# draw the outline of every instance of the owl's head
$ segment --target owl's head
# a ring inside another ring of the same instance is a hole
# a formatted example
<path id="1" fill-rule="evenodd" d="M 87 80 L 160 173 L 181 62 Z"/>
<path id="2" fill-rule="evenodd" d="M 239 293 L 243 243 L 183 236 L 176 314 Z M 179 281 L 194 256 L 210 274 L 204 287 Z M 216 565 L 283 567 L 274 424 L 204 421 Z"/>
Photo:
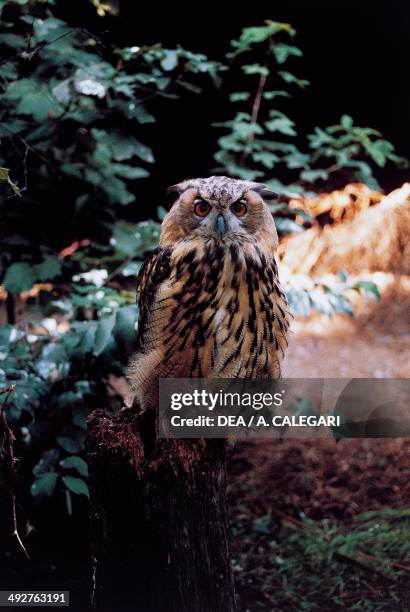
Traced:
<path id="1" fill-rule="evenodd" d="M 191 179 L 169 188 L 168 192 L 172 193 L 175 198 L 173 206 L 163 221 L 161 239 L 162 246 L 170 246 L 183 238 L 195 238 L 210 239 L 227 244 L 232 242 L 267 241 L 274 248 L 277 243 L 277 234 L 273 219 L 265 200 L 272 200 L 277 196 L 264 185 L 248 181 L 233 179 L 223 176 L 213 176 L 208 178 Z"/>

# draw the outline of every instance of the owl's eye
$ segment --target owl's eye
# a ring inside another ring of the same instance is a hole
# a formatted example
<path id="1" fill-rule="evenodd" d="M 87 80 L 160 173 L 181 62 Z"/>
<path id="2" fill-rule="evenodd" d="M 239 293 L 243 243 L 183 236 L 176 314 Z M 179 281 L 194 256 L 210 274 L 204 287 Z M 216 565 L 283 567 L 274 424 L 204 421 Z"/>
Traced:
<path id="1" fill-rule="evenodd" d="M 244 200 L 237 200 L 239 201 L 235 202 L 231 205 L 231 211 L 238 217 L 240 217 L 244 216 L 247 212 L 247 206 Z"/>
<path id="2" fill-rule="evenodd" d="M 193 211 L 196 216 L 201 217 L 206 217 L 209 213 L 211 208 L 209 204 L 205 201 L 199 198 L 194 201 Z"/>

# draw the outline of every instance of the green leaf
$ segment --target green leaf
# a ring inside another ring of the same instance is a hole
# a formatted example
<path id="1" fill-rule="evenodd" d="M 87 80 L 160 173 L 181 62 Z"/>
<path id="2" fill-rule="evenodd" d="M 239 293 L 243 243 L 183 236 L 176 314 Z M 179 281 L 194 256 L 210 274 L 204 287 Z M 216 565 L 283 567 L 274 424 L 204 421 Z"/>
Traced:
<path id="1" fill-rule="evenodd" d="M 346 114 L 341 117 L 341 125 L 344 129 L 349 130 L 353 125 L 353 121 L 352 117 Z"/>
<path id="2" fill-rule="evenodd" d="M 272 52 L 274 53 L 276 61 L 280 64 L 285 63 L 290 56 L 295 56 L 300 57 L 303 55 L 302 51 L 298 47 L 285 44 L 286 43 L 276 43 L 272 45 Z"/>
<path id="3" fill-rule="evenodd" d="M 241 67 L 242 70 L 245 74 L 250 75 L 257 74 L 265 76 L 269 76 L 269 71 L 266 67 L 259 64 L 254 64 L 250 65 L 245 65 Z"/>
<path id="4" fill-rule="evenodd" d="M 329 175 L 328 171 L 323 169 L 316 169 L 314 170 L 305 170 L 301 172 L 300 176 L 301 180 L 310 183 L 314 184 L 313 183 L 320 179 L 323 180 L 327 180 L 327 179 Z"/>
<path id="5" fill-rule="evenodd" d="M 95 356 L 99 356 L 107 347 L 113 339 L 113 335 L 112 334 L 115 323 L 115 313 L 109 316 L 102 319 L 98 322 L 95 337 L 95 341 L 93 353 Z"/>
<path id="6" fill-rule="evenodd" d="M 358 282 L 351 288 L 357 290 L 362 290 L 367 293 L 370 293 L 377 301 L 381 301 L 381 296 L 379 290 L 377 286 L 374 282 L 362 280 Z"/>
<path id="7" fill-rule="evenodd" d="M 104 190 L 108 197 L 110 202 L 114 204 L 118 203 L 122 205 L 126 205 L 134 201 L 136 196 L 128 191 L 124 182 L 116 176 L 108 174 L 108 169 L 104 172 L 104 176 L 100 186 Z"/>
<path id="8" fill-rule="evenodd" d="M 353 316 L 353 308 L 350 302 L 343 295 L 331 292 L 326 293 L 330 304 L 336 312 L 339 312 L 348 316 Z"/>
<path id="9" fill-rule="evenodd" d="M 59 342 L 50 342 L 44 346 L 41 353 L 41 357 L 43 360 L 52 362 L 56 364 L 61 364 L 62 362 L 66 362 L 67 358 L 67 354 L 65 349 L 63 345 Z"/>
<path id="10" fill-rule="evenodd" d="M 44 258 L 43 262 L 34 266 L 34 270 L 38 280 L 43 281 L 50 280 L 56 277 L 61 273 L 62 265 L 60 260 L 55 256 L 48 256 Z"/>
<path id="11" fill-rule="evenodd" d="M 66 427 L 64 435 L 57 436 L 57 442 L 62 449 L 71 454 L 75 454 L 79 452 L 84 450 L 85 440 L 85 433 L 82 429 L 75 427 Z"/>
<path id="12" fill-rule="evenodd" d="M 4 285 L 7 291 L 13 294 L 18 294 L 24 291 L 27 291 L 31 289 L 35 282 L 36 278 L 33 267 L 26 263 L 13 263 L 7 270 L 4 279 Z"/>
<path id="13" fill-rule="evenodd" d="M 230 94 L 229 99 L 231 102 L 235 102 L 244 101 L 248 100 L 250 96 L 250 93 L 248 92 L 237 92 Z"/>
<path id="14" fill-rule="evenodd" d="M 114 170 L 115 174 L 128 179 L 136 179 L 145 178 L 149 176 L 150 174 L 147 170 L 141 167 L 133 167 L 129 165 L 123 164 L 112 164 L 112 169 Z"/>
<path id="15" fill-rule="evenodd" d="M 61 34 L 69 31 L 65 22 L 61 20 L 54 17 L 50 17 L 43 19 L 34 19 L 33 27 L 35 36 L 38 42 L 47 40 L 50 36 L 55 37 Z"/>
<path id="16" fill-rule="evenodd" d="M 87 430 L 87 423 L 88 411 L 86 407 L 84 406 L 76 406 L 72 413 L 72 421 L 75 426 L 83 430 Z"/>
<path id="17" fill-rule="evenodd" d="M 80 495 L 84 495 L 89 498 L 89 490 L 87 485 L 85 481 L 79 478 L 67 475 L 62 477 L 63 482 L 69 490 L 75 494 Z"/>
<path id="18" fill-rule="evenodd" d="M 150 147 L 149 147 L 134 139 L 133 145 L 134 145 L 133 153 L 142 160 L 148 163 L 153 163 L 155 160 L 153 153 Z"/>
<path id="19" fill-rule="evenodd" d="M 314 133 L 307 136 L 310 146 L 310 147 L 314 149 L 318 149 L 324 145 L 332 142 L 332 139 L 327 132 L 320 128 L 316 127 L 314 129 Z"/>
<path id="20" fill-rule="evenodd" d="M 145 253 L 155 248 L 158 243 L 160 231 L 160 225 L 153 221 L 140 222 L 134 225 L 123 221 L 115 223 L 111 243 L 120 254 L 130 257 L 141 257 Z"/>
<path id="21" fill-rule="evenodd" d="M 76 455 L 72 455 L 65 458 L 59 462 L 62 467 L 67 470 L 72 469 L 76 470 L 81 476 L 88 477 L 88 466 L 86 462 L 80 456 Z"/>
<path id="22" fill-rule="evenodd" d="M 120 272 L 122 276 L 127 277 L 132 276 L 137 277 L 141 267 L 141 263 L 139 262 L 130 262 L 123 267 Z"/>
<path id="23" fill-rule="evenodd" d="M 287 71 L 279 71 L 278 73 L 281 78 L 287 83 L 291 84 L 295 84 L 301 88 L 305 88 L 308 84 L 309 86 L 309 81 L 304 79 L 300 79 L 291 73 Z"/>
<path id="24" fill-rule="evenodd" d="M 0 36 L 0 44 L 5 45 L 12 48 L 16 50 L 20 50 L 25 49 L 27 43 L 24 37 L 9 33 L 2 33 Z M 0 2 L 0 10 L 1 6 L 2 2 Z"/>
<path id="25" fill-rule="evenodd" d="M 80 336 L 80 341 L 73 348 L 73 353 L 79 357 L 83 357 L 88 353 L 92 352 L 95 344 L 95 338 L 97 326 L 97 321 L 87 321 L 83 322 L 75 323 L 74 329 L 79 332 Z"/>
<path id="26" fill-rule="evenodd" d="M 231 45 L 237 50 L 233 53 L 229 55 L 233 56 L 246 51 L 248 51 L 251 45 L 262 43 L 268 40 L 276 34 L 283 31 L 292 37 L 295 35 L 295 31 L 290 24 L 278 22 L 270 20 L 266 20 L 264 26 L 248 27 L 243 29 L 238 40 L 232 40 Z"/>
<path id="27" fill-rule="evenodd" d="M 137 255 L 137 241 L 135 235 L 135 230 L 125 223 L 121 222 L 117 222 L 114 227 L 112 234 L 112 241 L 115 246 L 116 250 L 125 255 L 126 256 L 133 256 Z"/>
<path id="28" fill-rule="evenodd" d="M 62 112 L 62 108 L 49 89 L 47 84 L 31 79 L 20 79 L 9 84 L 3 97 L 17 104 L 15 110 L 16 114 L 31 115 L 35 121 L 40 122 L 48 118 L 51 112 L 58 116 Z"/>
<path id="29" fill-rule="evenodd" d="M 284 116 L 282 117 L 273 119 L 265 122 L 265 127 L 271 132 L 278 132 L 290 136 L 296 136 L 297 134 L 293 127 L 295 122 Z"/>
<path id="30" fill-rule="evenodd" d="M 42 455 L 40 459 L 33 469 L 33 473 L 37 478 L 41 475 L 46 473 L 53 472 L 53 468 L 59 456 L 59 449 L 50 449 L 45 451 Z"/>
<path id="31" fill-rule="evenodd" d="M 56 484 L 58 476 L 56 472 L 46 472 L 37 477 L 31 486 L 31 494 L 35 497 L 47 497 L 51 496 L 54 491 Z"/>
<path id="32" fill-rule="evenodd" d="M 391 154 L 394 150 L 394 146 L 389 142 L 383 139 L 379 139 L 375 141 L 371 141 L 367 136 L 362 136 L 361 141 L 366 151 L 371 157 L 379 167 L 384 167 Z"/>
<path id="33" fill-rule="evenodd" d="M 256 162 L 262 163 L 266 167 L 270 169 L 274 167 L 276 163 L 280 161 L 280 158 L 276 155 L 267 151 L 262 151 L 258 152 L 254 152 L 252 155 L 252 159 Z"/>
<path id="34" fill-rule="evenodd" d="M 117 161 L 124 161 L 136 156 L 148 163 L 154 163 L 154 157 L 152 151 L 149 147 L 142 143 L 132 136 L 127 136 L 118 131 L 109 132 L 93 128 L 91 132 L 95 139 L 101 143 L 107 145 L 111 151 L 113 159 Z"/>
<path id="35" fill-rule="evenodd" d="M 276 98 L 277 97 L 290 97 L 289 93 L 283 90 L 274 90 L 272 91 L 267 91 L 263 93 L 263 97 L 268 100 L 271 100 Z"/>
<path id="36" fill-rule="evenodd" d="M 371 188 L 380 191 L 381 187 L 373 175 L 372 169 L 368 163 L 363 161 L 357 160 L 352 160 L 348 163 L 346 163 L 346 167 L 351 167 L 356 169 L 354 173 L 355 179 L 359 182 L 363 182 Z"/>
<path id="37" fill-rule="evenodd" d="M 172 71 L 178 64 L 178 56 L 176 51 L 172 50 L 164 49 L 164 57 L 161 61 L 160 64 L 164 71 Z"/>
<path id="38" fill-rule="evenodd" d="M 8 180 L 9 178 L 9 169 L 5 168 L 0 168 L 0 180 Z"/>
<path id="39" fill-rule="evenodd" d="M 145 109 L 145 107 L 140 104 L 137 104 L 133 109 L 132 115 L 136 118 L 137 121 L 141 124 L 155 123 L 156 121 L 154 116 Z"/>
<path id="40" fill-rule="evenodd" d="M 66 105 L 71 101 L 72 95 L 70 85 L 70 79 L 66 79 L 56 84 L 52 89 L 52 93 L 59 103 Z"/>
<path id="41" fill-rule="evenodd" d="M 279 233 L 283 234 L 300 233 L 304 231 L 304 228 L 293 220 L 281 217 L 275 217 L 275 224 Z"/>

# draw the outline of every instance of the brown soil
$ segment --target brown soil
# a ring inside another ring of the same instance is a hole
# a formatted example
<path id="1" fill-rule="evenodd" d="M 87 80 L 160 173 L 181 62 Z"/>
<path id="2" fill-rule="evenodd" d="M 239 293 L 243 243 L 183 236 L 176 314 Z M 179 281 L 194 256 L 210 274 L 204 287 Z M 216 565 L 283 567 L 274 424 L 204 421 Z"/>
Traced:
<path id="1" fill-rule="evenodd" d="M 255 510 L 255 517 L 266 514 L 270 511 L 279 510 L 290 516 L 297 517 L 304 515 L 316 520 L 325 519 L 350 519 L 356 514 L 385 507 L 395 508 L 410 506 L 410 439 L 363 439 L 344 439 L 339 442 L 328 440 L 285 441 L 281 444 L 274 441 L 260 443 L 253 441 L 240 444 L 232 458 L 230 468 L 234 495 Z"/>
<path id="2" fill-rule="evenodd" d="M 245 499 L 256 509 L 267 511 L 274 507 L 296 517 L 302 513 L 313 518 L 350 518 L 355 514 L 384 507 L 401 507 L 410 505 L 410 439 L 346 439 L 338 441 L 323 440 L 290 440 L 283 442 L 254 440 L 237 444 L 231 462 L 232 494 Z M 293 323 L 289 347 L 284 366 L 284 377 L 315 377 L 338 378 L 377 377 L 410 378 L 410 290 L 407 278 L 398 280 L 392 277 L 385 287 L 381 303 L 371 302 L 357 306 L 356 318 L 337 316 L 330 319 L 316 315 L 308 319 L 296 319 Z"/>
<path id="3" fill-rule="evenodd" d="M 408 609 L 409 577 L 407 573 L 391 582 L 377 571 L 377 555 L 371 546 L 368 550 L 374 557 L 360 557 L 360 551 L 316 565 L 314 552 L 307 553 L 302 544 L 297 548 L 294 541 L 303 542 L 304 530 L 336 524 L 338 533 L 355 531 L 355 516 L 370 511 L 380 511 L 391 508 L 403 509 L 410 506 L 410 439 L 350 439 L 337 441 L 332 439 L 304 440 L 252 440 L 238 443 L 233 450 L 229 466 L 229 508 L 233 534 L 232 545 L 239 609 L 249 612 L 265 610 L 270 612 L 307 609 L 328 612 L 346 609 L 399 611 Z M 410 292 L 407 279 L 392 278 L 387 277 L 381 303 L 357 304 L 354 319 L 338 316 L 327 319 L 319 315 L 293 321 L 290 343 L 284 366 L 284 377 L 410 377 Z M 343 594 L 338 600 L 328 594 L 337 579 L 342 585 Z M 275 553 L 288 564 L 283 573 L 275 560 Z M 407 558 L 400 562 L 410 567 Z M 293 580 L 294 570 L 298 576 Z"/>

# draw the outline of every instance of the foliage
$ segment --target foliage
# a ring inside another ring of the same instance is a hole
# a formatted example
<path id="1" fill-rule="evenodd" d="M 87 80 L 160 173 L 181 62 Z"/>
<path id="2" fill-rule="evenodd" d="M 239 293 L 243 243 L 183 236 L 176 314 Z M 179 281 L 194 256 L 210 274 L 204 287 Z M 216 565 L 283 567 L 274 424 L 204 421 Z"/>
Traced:
<path id="1" fill-rule="evenodd" d="M 248 180 L 263 180 L 269 187 L 282 193 L 298 193 L 343 172 L 347 180 L 363 181 L 372 187 L 378 187 L 371 165 L 381 167 L 390 161 L 402 166 L 408 162 L 395 154 L 393 145 L 382 137 L 375 129 L 354 127 L 352 118 L 345 114 L 341 119 L 340 124 L 324 128 L 316 127 L 314 133 L 307 136 L 309 147 L 301 151 L 295 143 L 296 138 L 301 138 L 294 121 L 282 110 L 294 90 L 307 88 L 309 82 L 284 69 L 284 65 L 303 55 L 301 49 L 292 43 L 296 33 L 290 24 L 266 20 L 265 26 L 245 28 L 238 39 L 230 41 L 234 51 L 227 55 L 241 83 L 248 77 L 249 86 L 230 94 L 230 99 L 239 109 L 233 118 L 214 125 L 226 132 L 218 141 L 219 149 L 215 155 L 219 171 Z M 277 178 L 279 176 L 292 183 L 286 185 Z"/>
<path id="2" fill-rule="evenodd" d="M 135 277 L 144 255 L 158 244 L 159 226 L 154 220 L 131 224 L 128 210 L 138 198 L 138 184 L 149 176 L 155 154 L 146 142 L 156 118 L 152 107 L 159 113 L 182 94 L 200 93 L 203 80 L 210 77 L 217 85 L 222 65 L 208 60 L 206 56 L 177 47 L 169 50 L 160 44 L 113 49 L 87 31 L 69 25 L 56 16 L 54 1 L 34 3 L 22 0 L 17 3 L 1 2 L 0 46 L 3 59 L 0 63 L 0 131 L 2 167 L 0 177 L 10 188 L 1 202 L 3 245 L 0 261 L 0 279 L 10 295 L 30 291 L 35 283 L 53 282 L 53 299 L 48 291 L 40 291 L 38 299 L 43 319 L 15 326 L 8 325 L 1 330 L 0 371 L 1 388 L 15 382 L 6 415 L 30 457 L 34 458 L 31 494 L 40 499 L 65 490 L 65 495 L 87 494 L 84 459 L 85 418 L 90 410 L 107 405 L 108 376 L 123 375 L 125 363 L 134 346 L 136 311 L 133 292 L 118 288 L 112 279 Z M 96 3 L 98 14 L 104 15 L 108 5 Z M 58 237 L 47 231 L 53 221 Z M 13 195 L 22 196 L 21 204 Z"/>
<path id="3" fill-rule="evenodd" d="M 114 267 L 110 276 L 121 276 L 125 277 L 136 276 L 142 262 L 143 255 L 154 249 L 158 244 L 160 232 L 160 223 L 149 220 L 137 224 L 133 224 L 123 221 L 119 221 L 112 225 L 112 234 L 109 246 L 93 243 L 88 247 L 74 253 L 71 259 L 80 269 L 90 271 L 82 274 L 90 274 L 93 268 L 97 268 L 101 266 Z M 162 214 L 158 209 L 158 215 Z"/>
<path id="4" fill-rule="evenodd" d="M 215 155 L 215 159 L 220 165 L 218 170 L 224 170 L 230 175 L 249 180 L 262 179 L 280 163 L 291 164 L 296 162 L 300 153 L 295 145 L 282 138 L 297 136 L 293 121 L 276 107 L 276 100 L 290 96 L 287 85 L 304 88 L 308 82 L 280 69 L 290 56 L 301 56 L 303 52 L 297 47 L 281 41 L 280 37 L 291 41 L 296 34 L 289 24 L 267 21 L 265 26 L 248 28 L 243 30 L 239 39 L 230 42 L 235 50 L 228 55 L 232 62 L 244 54 L 249 62 L 240 64 L 241 82 L 248 76 L 253 81 L 257 78 L 257 90 L 253 100 L 250 90 L 230 93 L 230 102 L 241 105 L 244 109 L 238 111 L 233 119 L 214 125 L 228 129 L 228 133 L 218 140 L 219 150 Z M 262 54 L 264 58 L 263 64 L 255 60 Z M 276 73 L 275 77 L 270 76 L 275 67 Z M 300 158 L 300 164 L 304 163 L 304 159 Z M 268 184 L 273 187 L 272 181 Z"/>
<path id="5" fill-rule="evenodd" d="M 26 263 L 13 263 L 7 270 L 3 280 L 5 288 L 9 293 L 16 294 L 30 290 L 36 281 L 52 280 L 61 272 L 61 262 L 56 256 L 46 256 L 39 264 L 33 265 Z"/>
<path id="6" fill-rule="evenodd" d="M 352 299 L 354 293 L 359 293 L 365 296 L 369 296 L 379 301 L 381 298 L 377 285 L 372 281 L 362 280 L 352 282 L 343 270 L 335 277 L 331 275 L 317 279 L 311 279 L 302 275 L 299 279 L 292 278 L 292 284 L 285 284 L 285 288 L 289 304 L 291 311 L 294 315 L 307 316 L 313 312 L 317 312 L 329 316 L 339 313 L 349 316 L 353 315 Z"/>
<path id="7" fill-rule="evenodd" d="M 373 174 L 371 165 L 361 158 L 366 157 L 379 167 L 384 167 L 387 162 L 391 161 L 402 167 L 408 166 L 406 160 L 396 155 L 392 143 L 382 138 L 379 131 L 369 128 L 361 128 L 354 125 L 352 117 L 343 114 L 339 124 L 322 129 L 316 127 L 314 133 L 308 136 L 309 144 L 311 150 L 309 166 L 300 173 L 301 180 L 307 183 L 313 183 L 318 180 L 327 181 L 332 173 L 345 169 L 352 171 L 354 180 L 365 183 L 370 187 L 376 189 L 380 188 Z"/>
<path id="8" fill-rule="evenodd" d="M 61 300 L 47 300 L 42 308 L 47 315 L 41 321 L 33 321 L 24 326 L 2 326 L 0 337 L 0 388 L 6 388 L 12 381 L 15 385 L 6 413 L 10 424 L 15 432 L 19 431 L 24 444 L 28 447 L 35 461 L 31 494 L 37 498 L 49 497 L 59 485 L 75 494 L 87 494 L 87 470 L 83 457 L 87 414 L 93 409 L 107 405 L 107 391 L 109 375 L 122 375 L 126 361 L 134 348 L 136 311 L 133 293 L 125 291 L 119 292 L 104 286 L 99 286 L 80 278 L 72 286 L 72 292 Z"/>
<path id="9" fill-rule="evenodd" d="M 138 183 L 149 176 L 155 155 L 145 141 L 150 129 L 157 119 L 151 110 L 153 103 L 162 112 L 162 105 L 172 104 L 182 92 L 200 92 L 200 82 L 209 75 L 217 84 L 221 65 L 182 48 L 168 49 L 159 44 L 118 49 L 108 48 L 88 31 L 72 27 L 54 15 L 54 1 L 37 3 L 35 13 L 31 2 L 21 1 L 17 4 L 1 2 L 0 48 L 5 59 L 0 63 L 0 117 L 1 159 L 6 168 L 0 169 L 0 179 L 7 181 L 11 189 L 10 195 L 24 195 L 24 203 L 17 203 L 14 197 L 6 197 L 0 204 L 0 213 L 5 222 L 5 238 L 0 261 L 0 280 L 6 276 L 9 291 L 17 293 L 36 281 L 53 279 L 61 271 L 51 265 L 51 258 L 56 256 L 58 249 L 80 238 L 102 241 L 107 246 L 113 230 L 113 220 L 126 217 L 128 208 L 137 200 Z M 51 235 L 37 221 L 45 216 L 55 224 L 61 222 L 56 236 Z M 29 243 L 39 243 L 38 253 L 31 253 L 28 248 Z M 50 214 L 50 200 L 56 192 L 59 198 Z M 27 265 L 42 266 L 42 273 L 28 269 Z M 11 180 L 7 168 L 11 168 L 18 181 Z M 16 279 L 19 272 L 25 277 L 20 284 Z M 22 267 L 9 269 L 17 262 Z"/>

